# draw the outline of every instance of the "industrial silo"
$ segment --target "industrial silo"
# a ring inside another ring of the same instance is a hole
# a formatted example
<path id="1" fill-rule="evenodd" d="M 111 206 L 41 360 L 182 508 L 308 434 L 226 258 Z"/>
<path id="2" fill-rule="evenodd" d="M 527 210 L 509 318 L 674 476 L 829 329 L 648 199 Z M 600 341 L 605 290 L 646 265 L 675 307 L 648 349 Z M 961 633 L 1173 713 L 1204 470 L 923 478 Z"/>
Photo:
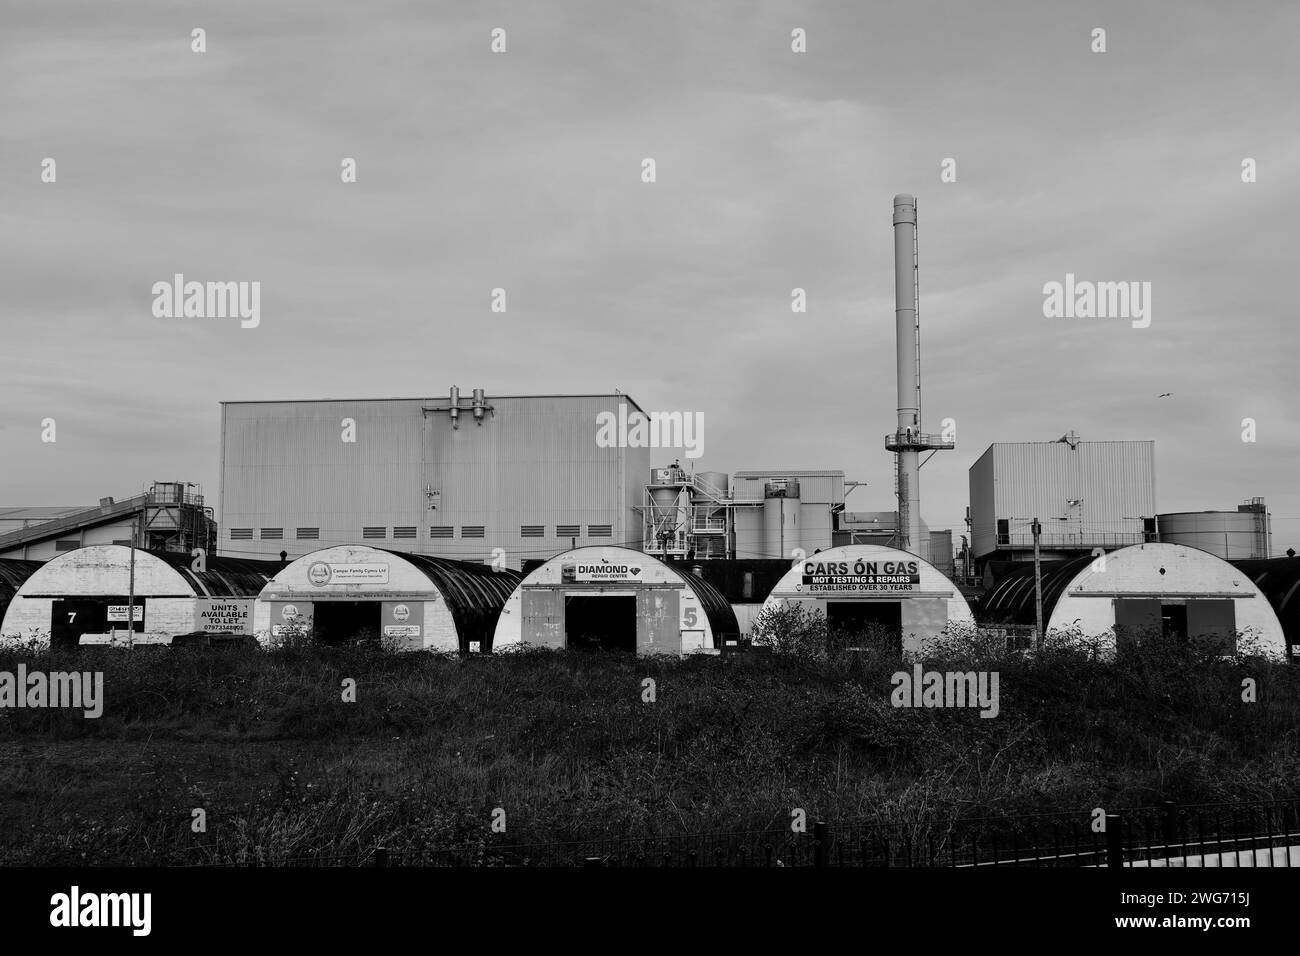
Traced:
<path id="1" fill-rule="evenodd" d="M 1160 542 L 1196 548 L 1209 552 L 1227 560 L 1265 559 L 1269 557 L 1270 536 L 1267 515 L 1261 498 L 1239 507 L 1237 511 L 1211 511 L 1168 513 L 1157 516 Z"/>
<path id="2" fill-rule="evenodd" d="M 729 492 L 729 476 L 724 472 L 702 472 L 695 475 L 691 503 L 691 526 L 695 556 L 699 558 L 721 559 L 727 555 L 729 548 L 729 538 L 732 531 L 727 503 Z"/>
<path id="3" fill-rule="evenodd" d="M 770 558 L 791 558 L 793 550 L 800 547 L 799 523 L 800 497 L 798 481 L 790 480 L 781 482 L 769 482 L 765 487 L 763 510 L 763 540 L 764 556 Z"/>

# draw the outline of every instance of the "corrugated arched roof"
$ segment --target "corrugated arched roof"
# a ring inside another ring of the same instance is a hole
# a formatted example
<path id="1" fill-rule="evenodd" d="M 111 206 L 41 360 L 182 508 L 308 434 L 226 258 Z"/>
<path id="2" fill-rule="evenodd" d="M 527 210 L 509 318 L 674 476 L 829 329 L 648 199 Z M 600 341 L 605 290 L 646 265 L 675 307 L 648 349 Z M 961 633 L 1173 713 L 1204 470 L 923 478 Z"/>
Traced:
<path id="1" fill-rule="evenodd" d="M 145 552 L 169 565 L 181 575 L 198 596 L 231 597 L 257 597 L 268 581 L 285 566 L 281 562 L 216 556 L 207 556 L 206 561 L 206 571 L 198 572 L 192 570 L 193 558 L 183 553 L 152 550 Z"/>
<path id="2" fill-rule="evenodd" d="M 0 620 L 2 620 L 6 610 L 16 592 L 29 577 L 42 566 L 42 562 L 37 561 L 14 559 L 0 559 Z"/>
<path id="3" fill-rule="evenodd" d="M 444 596 L 457 629 L 461 650 L 467 653 L 470 641 L 479 641 L 483 652 L 490 650 L 500 612 L 523 577 L 521 573 L 509 569 L 495 570 L 489 565 L 376 548 L 404 559 L 425 574 Z"/>
<path id="4" fill-rule="evenodd" d="M 686 581 L 699 600 L 709 622 L 715 643 L 720 646 L 725 635 L 738 635 L 740 629 L 732 606 L 723 594 L 706 580 L 674 564 L 668 565 Z"/>
<path id="5" fill-rule="evenodd" d="M 686 562 L 682 565 L 692 574 L 694 567 L 699 567 L 705 581 L 720 592 L 727 601 L 734 604 L 762 604 L 791 566 L 791 561 L 782 559 L 724 559 L 712 558 L 693 562 Z M 749 595 L 745 593 L 745 575 L 750 574 L 751 589 Z"/>
<path id="6" fill-rule="evenodd" d="M 1270 602 L 1282 626 L 1288 645 L 1300 643 L 1300 557 L 1229 561 L 1233 566 L 1248 576 Z"/>
<path id="7" fill-rule="evenodd" d="M 1012 569 L 1001 577 L 979 602 L 977 618 L 982 623 L 1004 622 L 1033 625 L 1036 621 L 1034 564 L 1026 561 L 1023 567 Z M 1043 610 L 1042 617 L 1045 626 L 1061 595 L 1074 577 L 1094 560 L 1091 555 L 1062 561 L 1040 561 Z"/>

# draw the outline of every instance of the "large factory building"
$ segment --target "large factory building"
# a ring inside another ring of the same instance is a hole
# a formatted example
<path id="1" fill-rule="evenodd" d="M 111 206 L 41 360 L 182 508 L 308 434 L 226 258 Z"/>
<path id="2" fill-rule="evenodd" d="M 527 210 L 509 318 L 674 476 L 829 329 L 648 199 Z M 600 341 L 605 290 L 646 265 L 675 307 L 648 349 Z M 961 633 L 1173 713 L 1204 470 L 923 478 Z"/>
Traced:
<path id="1" fill-rule="evenodd" d="M 981 571 L 992 561 L 1021 561 L 1033 559 L 1032 521 L 1037 518 L 1041 524 L 1040 547 L 1043 558 L 1062 559 L 1091 553 L 1094 548 L 1113 549 L 1158 540 L 1153 441 L 1116 441 L 1084 442 L 1071 433 L 1054 442 L 994 443 L 969 469 L 972 555 Z"/>
<path id="2" fill-rule="evenodd" d="M 327 546 L 355 544 L 482 563 L 503 555 L 507 566 L 518 569 L 527 558 L 549 558 L 576 545 L 601 544 L 641 547 L 641 505 L 645 478 L 650 472 L 651 448 L 598 445 L 602 412 L 624 419 L 642 410 L 626 395 L 489 396 L 479 389 L 464 398 L 454 389 L 443 398 L 237 402 L 222 402 L 220 553 L 242 557 L 299 557 Z"/>

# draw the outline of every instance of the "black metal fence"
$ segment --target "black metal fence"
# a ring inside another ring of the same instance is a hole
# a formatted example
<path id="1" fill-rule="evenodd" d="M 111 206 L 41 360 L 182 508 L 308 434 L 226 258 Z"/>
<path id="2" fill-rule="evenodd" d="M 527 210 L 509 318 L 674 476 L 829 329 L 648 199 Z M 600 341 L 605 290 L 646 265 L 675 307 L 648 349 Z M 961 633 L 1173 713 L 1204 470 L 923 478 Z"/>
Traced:
<path id="1" fill-rule="evenodd" d="M 259 853 L 235 862 L 250 865 L 325 866 L 455 866 L 787 867 L 804 866 L 869 867 L 957 867 L 1300 866 L 1300 800 L 1263 803 L 1179 806 L 1169 803 L 1105 813 L 1085 811 L 886 824 L 871 822 L 836 824 L 815 820 L 803 832 L 764 830 L 582 840 L 567 842 L 512 843 L 503 838 L 453 848 L 411 849 L 383 846 L 361 855 L 319 854 L 276 857 Z"/>

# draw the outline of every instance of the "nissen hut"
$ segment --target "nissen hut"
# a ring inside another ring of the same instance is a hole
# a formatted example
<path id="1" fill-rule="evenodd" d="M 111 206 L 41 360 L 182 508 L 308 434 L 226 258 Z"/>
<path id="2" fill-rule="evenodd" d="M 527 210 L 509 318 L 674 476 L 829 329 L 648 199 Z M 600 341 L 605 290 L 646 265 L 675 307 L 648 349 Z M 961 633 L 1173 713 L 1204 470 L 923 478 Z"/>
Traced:
<path id="1" fill-rule="evenodd" d="M 738 631 L 735 614 L 724 596 L 686 566 L 670 565 L 642 552 L 614 546 L 595 546 L 569 550 L 530 572 L 512 593 L 498 621 L 494 648 L 525 646 L 561 649 L 592 649 L 629 651 L 644 655 L 717 652 L 726 636 L 735 637 Z"/>
<path id="2" fill-rule="evenodd" d="M 773 589 L 765 602 L 765 609 L 797 604 L 824 615 L 830 630 L 851 635 L 873 631 L 897 636 L 900 653 L 918 655 L 955 623 L 974 628 L 972 611 L 954 583 L 928 562 L 908 552 L 876 545 L 849 545 L 818 552 L 794 563 Z"/>
<path id="3" fill-rule="evenodd" d="M 17 589 L 0 624 L 0 635 L 7 639 L 39 636 L 60 647 L 92 643 L 170 643 L 174 635 L 201 632 L 212 634 L 251 634 L 252 604 L 278 563 L 207 556 L 197 570 L 196 559 L 181 553 L 135 549 L 132 569 L 132 549 L 122 545 L 94 545 L 64 553 L 40 566 Z M 133 606 L 133 624 L 128 625 L 128 605 Z"/>
<path id="4" fill-rule="evenodd" d="M 314 551 L 282 567 L 261 591 L 255 609 L 254 632 L 262 643 L 275 643 L 289 634 L 301 633 L 320 643 L 333 644 L 368 637 L 382 640 L 394 649 L 475 652 L 489 652 L 499 612 L 521 577 L 518 572 L 482 564 L 379 549 L 361 545 L 344 545 Z"/>

